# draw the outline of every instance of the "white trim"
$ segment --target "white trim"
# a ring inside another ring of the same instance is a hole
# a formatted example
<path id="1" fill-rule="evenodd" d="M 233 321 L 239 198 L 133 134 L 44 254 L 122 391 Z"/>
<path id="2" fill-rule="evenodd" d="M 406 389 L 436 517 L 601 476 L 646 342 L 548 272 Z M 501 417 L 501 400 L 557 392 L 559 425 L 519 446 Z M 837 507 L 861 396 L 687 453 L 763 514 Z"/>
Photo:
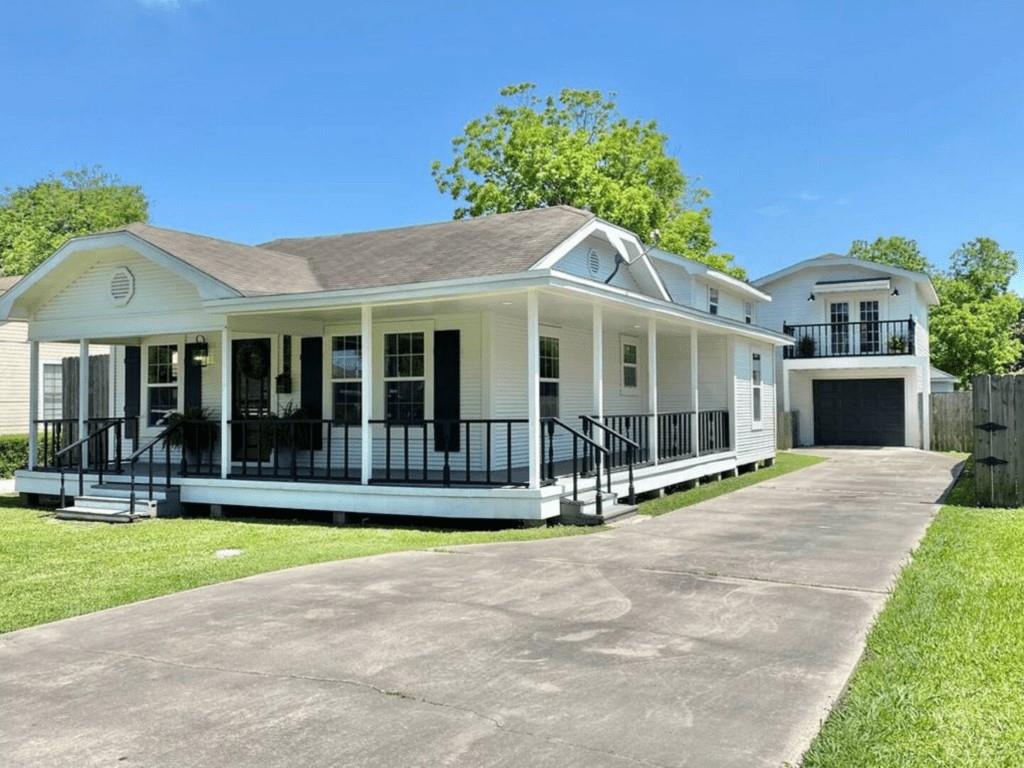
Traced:
<path id="1" fill-rule="evenodd" d="M 753 285 L 759 287 L 766 286 L 790 275 L 809 268 L 817 267 L 854 266 L 864 269 L 907 278 L 916 283 L 922 290 L 928 303 L 932 305 L 939 305 L 939 299 L 930 278 L 924 274 L 889 265 L 857 258 L 835 254 L 827 254 L 801 261 L 752 281 Z"/>
<path id="2" fill-rule="evenodd" d="M 534 290 L 527 293 L 527 370 L 528 452 L 529 488 L 536 489 L 540 487 L 540 451 L 539 442 L 541 433 L 540 416 L 539 321 L 538 295 Z"/>
<path id="3" fill-rule="evenodd" d="M 592 394 L 593 400 L 592 405 L 593 413 L 599 421 L 603 419 L 604 411 L 603 350 L 603 311 L 600 304 L 596 303 L 592 307 Z"/>
<path id="4" fill-rule="evenodd" d="M 89 369 L 89 339 L 81 338 L 79 344 L 79 367 L 78 420 L 79 427 L 78 440 L 87 436 L 87 422 L 89 415 Z M 88 466 L 89 458 L 88 454 L 89 442 L 87 441 L 81 444 L 80 455 L 81 466 Z"/>
<path id="5" fill-rule="evenodd" d="M 648 389 L 648 410 L 651 415 L 648 433 L 650 456 L 650 461 L 658 465 L 658 389 L 657 382 L 658 378 L 657 361 L 657 319 L 649 316 L 647 325 Z"/>
<path id="6" fill-rule="evenodd" d="M 691 421 L 691 444 L 694 456 L 699 457 L 700 453 L 698 419 L 699 407 L 699 373 L 698 368 L 699 360 L 698 347 L 699 349 L 698 332 L 697 327 L 691 327 L 690 332 L 690 395 L 691 405 L 690 409 L 692 414 Z"/>
<path id="7" fill-rule="evenodd" d="M 41 368 L 40 370 L 39 341 L 29 341 L 29 404 L 28 455 L 28 469 L 33 470 L 37 464 L 37 444 L 36 423 L 39 417 L 39 397 Z"/>
<path id="8" fill-rule="evenodd" d="M 373 387 L 364 385 L 362 391 L 361 407 L 362 411 L 361 440 L 361 485 L 369 485 L 372 477 L 373 467 L 373 440 L 371 420 L 373 412 Z M 362 376 L 364 382 L 373 382 L 373 337 L 372 306 L 365 305 L 361 309 L 362 363 Z"/>
<path id="9" fill-rule="evenodd" d="M 835 282 L 815 282 L 813 291 L 815 294 L 864 292 L 869 291 L 891 291 L 891 278 L 886 278 L 874 280 L 858 280 Z"/>
<path id="10" fill-rule="evenodd" d="M 650 258 L 657 259 L 666 263 L 682 267 L 690 276 L 699 276 L 720 283 L 730 289 L 741 293 L 758 301 L 771 302 L 772 298 L 770 294 L 762 291 L 745 281 L 714 269 L 702 263 L 675 254 L 653 246 L 647 252 Z"/>
<path id="11" fill-rule="evenodd" d="M 221 331 L 221 348 L 220 352 L 221 360 L 221 404 L 220 408 L 221 436 L 221 479 L 228 479 L 231 467 L 231 432 L 229 422 L 231 418 L 232 388 L 232 381 L 231 370 L 233 362 L 232 337 L 231 331 L 225 326 Z"/>

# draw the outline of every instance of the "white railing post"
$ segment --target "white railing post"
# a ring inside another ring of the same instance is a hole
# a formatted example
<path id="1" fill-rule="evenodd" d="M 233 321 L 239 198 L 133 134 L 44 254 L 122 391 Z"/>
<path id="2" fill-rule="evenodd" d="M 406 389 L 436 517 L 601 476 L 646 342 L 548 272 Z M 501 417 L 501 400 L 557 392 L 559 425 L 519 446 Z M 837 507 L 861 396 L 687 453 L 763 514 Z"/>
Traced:
<path id="1" fill-rule="evenodd" d="M 363 306 L 361 310 L 361 454 L 361 483 L 368 486 L 372 478 L 373 466 L 373 437 L 371 421 L 372 417 L 374 383 L 373 364 L 372 306 Z"/>
<path id="2" fill-rule="evenodd" d="M 79 354 L 79 377 L 78 412 L 79 440 L 84 439 L 88 433 L 89 381 L 89 339 L 80 339 Z M 81 467 L 87 467 L 89 458 L 88 442 L 81 444 Z"/>
<path id="3" fill-rule="evenodd" d="M 230 476 L 232 450 L 230 425 L 232 396 L 232 373 L 231 369 L 233 360 L 230 332 L 226 325 L 221 330 L 220 350 L 221 376 L 221 394 L 220 417 L 221 428 L 220 451 L 220 475 L 222 479 L 226 479 Z"/>
<path id="4" fill-rule="evenodd" d="M 527 292 L 527 366 L 528 436 L 529 488 L 539 488 L 541 480 L 541 467 L 540 438 L 541 434 L 540 413 L 540 378 L 539 315 L 538 298 L 536 292 L 532 290 Z"/>
<path id="5" fill-rule="evenodd" d="M 39 341 L 32 340 L 29 344 L 29 419 L 28 442 L 28 469 L 35 469 L 38 463 L 37 450 L 37 423 L 39 416 L 39 389 L 40 377 L 39 354 Z"/>
<path id="6" fill-rule="evenodd" d="M 698 330 L 693 326 L 690 333 L 690 402 L 692 414 L 691 431 L 691 445 L 695 456 L 700 456 L 699 431 L 699 383 L 698 360 Z"/>
<path id="7" fill-rule="evenodd" d="M 658 376 L 657 367 L 657 327 L 656 318 L 650 317 L 647 324 L 648 380 L 648 396 L 650 417 L 649 436 L 649 459 L 654 464 L 658 464 L 658 391 L 657 380 Z"/>

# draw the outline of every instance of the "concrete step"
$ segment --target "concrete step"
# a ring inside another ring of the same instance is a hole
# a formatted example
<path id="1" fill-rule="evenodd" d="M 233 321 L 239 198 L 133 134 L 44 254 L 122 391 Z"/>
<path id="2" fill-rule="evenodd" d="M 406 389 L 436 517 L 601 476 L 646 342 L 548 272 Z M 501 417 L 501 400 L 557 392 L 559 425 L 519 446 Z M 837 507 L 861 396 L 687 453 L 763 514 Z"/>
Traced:
<path id="1" fill-rule="evenodd" d="M 125 511 L 129 510 L 129 499 L 102 495 L 77 496 L 72 504 L 76 507 L 100 510 Z M 163 501 L 142 499 L 136 498 L 133 511 L 136 516 L 143 516 L 154 517 Z"/>
<path id="2" fill-rule="evenodd" d="M 600 525 L 632 515 L 636 512 L 637 506 L 619 503 L 616 495 L 605 492 L 601 494 L 602 509 L 599 515 L 597 509 L 597 493 L 592 491 L 578 493 L 578 498 L 574 500 L 570 493 L 562 497 L 560 518 L 563 523 L 571 525 Z"/>
<path id="3" fill-rule="evenodd" d="M 120 510 L 75 506 L 65 507 L 56 510 L 55 517 L 60 520 L 66 520 L 113 523 L 131 523 L 140 516 L 130 514 L 126 506 Z"/>
<path id="4" fill-rule="evenodd" d="M 148 512 L 141 507 L 149 503 L 149 495 L 147 486 L 136 484 L 135 490 L 136 504 L 136 511 L 149 516 L 164 517 L 173 517 L 181 515 L 180 486 L 154 486 L 152 503 Z M 131 486 L 126 483 L 106 483 L 90 486 L 88 499 L 103 499 L 112 503 L 119 502 L 126 506 L 131 495 Z"/>

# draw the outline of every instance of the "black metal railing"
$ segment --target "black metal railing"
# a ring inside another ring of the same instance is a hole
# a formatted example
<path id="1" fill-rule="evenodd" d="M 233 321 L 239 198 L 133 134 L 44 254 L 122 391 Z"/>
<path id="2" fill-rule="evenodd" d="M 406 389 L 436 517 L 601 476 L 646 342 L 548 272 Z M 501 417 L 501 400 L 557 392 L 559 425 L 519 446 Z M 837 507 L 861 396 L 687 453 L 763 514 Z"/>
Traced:
<path id="1" fill-rule="evenodd" d="M 88 452 L 88 469 L 110 471 L 112 464 L 120 471 L 124 441 L 137 423 L 137 417 L 94 417 L 86 420 L 86 433 L 98 431 L 96 436 L 90 441 Z M 79 440 L 79 424 L 77 419 L 62 418 L 58 419 L 39 419 L 34 422 L 37 444 L 36 468 L 55 469 L 62 463 L 68 467 L 73 455 L 62 450 Z M 117 430 L 99 429 L 117 424 Z"/>
<path id="2" fill-rule="evenodd" d="M 107 455 L 108 441 L 101 438 L 114 428 L 120 431 L 123 426 L 123 419 L 110 418 L 112 419 L 98 419 L 85 436 L 67 445 L 56 452 L 53 457 L 55 467 L 60 471 L 60 495 L 61 507 L 66 506 L 65 476 L 67 471 L 77 471 L 78 487 L 78 496 L 84 495 L 84 475 L 87 468 L 98 473 L 98 481 L 102 484 L 105 471 L 109 471 L 112 462 L 116 461 L 118 472 L 121 466 L 120 441 L 118 441 L 118 450 L 115 459 Z M 93 462 L 91 455 L 93 451 L 99 451 L 102 446 L 105 452 Z M 83 448 L 87 448 L 87 461 L 83 461 Z"/>
<path id="3" fill-rule="evenodd" d="M 693 443 L 692 421 L 693 417 L 693 412 L 658 413 L 658 457 L 660 461 L 673 460 L 691 457 L 695 455 Z"/>
<path id="4" fill-rule="evenodd" d="M 731 433 L 729 423 L 729 412 L 725 410 L 708 410 L 698 412 L 698 441 L 700 455 L 729 451 L 731 447 Z"/>
<path id="5" fill-rule="evenodd" d="M 584 415 L 580 417 L 582 422 L 584 435 L 594 446 L 603 442 L 606 453 L 609 493 L 611 486 L 611 473 L 613 469 L 627 469 L 629 504 L 635 503 L 634 475 L 634 467 L 641 449 L 641 444 L 594 417 Z M 638 416 L 636 420 L 646 420 L 650 417 Z M 604 417 L 616 419 L 627 419 L 630 417 Z M 600 467 L 598 466 L 596 475 L 600 476 Z M 597 432 L 602 433 L 599 439 Z M 622 423 L 631 423 L 629 420 Z"/>
<path id="6" fill-rule="evenodd" d="M 630 460 L 635 464 L 649 463 L 652 459 L 651 452 L 650 428 L 653 414 L 617 414 L 615 415 L 605 415 L 599 419 L 594 415 L 580 417 L 583 421 L 584 433 L 590 435 L 588 422 L 599 421 L 613 433 L 623 438 L 614 437 L 604 442 L 610 451 L 614 468 L 623 468 Z M 628 449 L 632 450 L 632 455 L 627 457 Z"/>
<path id="7" fill-rule="evenodd" d="M 359 457 L 352 435 L 359 436 L 361 427 L 359 423 L 337 422 L 327 419 L 278 418 L 252 418 L 229 420 L 232 437 L 233 464 L 238 464 L 238 472 L 242 477 L 279 478 L 301 481 L 351 482 L 360 480 Z M 352 468 L 350 460 L 354 455 L 357 461 L 356 468 Z"/>
<path id="8" fill-rule="evenodd" d="M 372 482 L 385 483 L 437 484 L 442 485 L 527 486 L 529 477 L 515 470 L 515 448 L 526 443 L 529 428 L 527 419 L 440 419 L 405 421 L 370 419 L 376 437 L 383 428 L 383 446 L 375 438 L 374 455 L 383 447 L 383 475 L 378 475 L 376 469 L 381 463 L 376 461 Z"/>
<path id="9" fill-rule="evenodd" d="M 785 323 L 782 332 L 794 338 L 795 344 L 784 348 L 784 358 L 797 359 L 860 356 L 915 355 L 915 322 L 912 317 L 908 319 L 790 325 Z"/>
<path id="10" fill-rule="evenodd" d="M 608 449 L 589 436 L 574 429 L 557 418 L 547 417 L 541 419 L 540 440 L 541 480 L 547 484 L 554 483 L 559 476 L 565 474 L 564 470 L 560 472 L 562 462 L 555 459 L 556 429 L 565 432 L 571 439 L 572 447 L 571 456 L 572 498 L 578 500 L 580 478 L 587 471 L 588 457 L 594 479 L 595 505 L 598 517 L 603 514 L 603 500 L 601 482 L 602 458 L 606 469 L 607 492 L 611 493 L 612 483 L 612 469 Z M 635 502 L 632 480 L 632 468 L 630 465 L 630 483 L 629 490 L 630 504 Z"/>
<path id="11" fill-rule="evenodd" d="M 145 455 L 147 459 L 146 465 L 147 471 L 147 497 L 150 502 L 154 500 L 155 484 L 154 470 L 155 462 L 155 450 L 162 441 L 164 452 L 164 484 L 168 489 L 171 485 L 172 470 L 171 449 L 173 438 L 182 432 L 186 425 L 186 420 L 180 420 L 164 428 L 160 433 L 145 444 L 134 451 L 127 459 L 129 475 L 129 512 L 133 514 L 135 510 L 136 496 L 136 484 L 137 466 L 140 458 Z"/>

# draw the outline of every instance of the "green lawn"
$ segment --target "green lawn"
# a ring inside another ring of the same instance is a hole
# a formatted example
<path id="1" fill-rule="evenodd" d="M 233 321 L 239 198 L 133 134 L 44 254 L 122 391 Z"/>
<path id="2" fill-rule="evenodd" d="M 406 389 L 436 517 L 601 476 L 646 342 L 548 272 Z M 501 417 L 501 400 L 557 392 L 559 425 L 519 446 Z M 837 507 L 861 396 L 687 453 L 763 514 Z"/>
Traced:
<path id="1" fill-rule="evenodd" d="M 803 761 L 805 768 L 1005 767 L 1024 765 L 1024 509 L 974 509 L 970 476 L 965 474 L 932 525 L 869 636 L 866 654 L 856 671 L 847 694 L 829 718 Z"/>
<path id="2" fill-rule="evenodd" d="M 655 516 L 688 506 L 767 480 L 825 461 L 823 457 L 804 454 L 781 452 L 777 454 L 775 466 L 704 485 L 641 503 L 639 509 L 640 514 Z"/>
<path id="3" fill-rule="evenodd" d="M 59 522 L 46 511 L 21 508 L 16 497 L 0 497 L 0 633 L 194 587 L 293 566 L 399 551 L 473 543 L 523 541 L 591 532 L 599 528 L 551 527 L 481 531 L 375 527 L 338 528 L 327 525 L 197 519 L 152 520 L 128 525 Z M 229 548 L 243 549 L 241 556 L 218 560 L 215 551 Z"/>

